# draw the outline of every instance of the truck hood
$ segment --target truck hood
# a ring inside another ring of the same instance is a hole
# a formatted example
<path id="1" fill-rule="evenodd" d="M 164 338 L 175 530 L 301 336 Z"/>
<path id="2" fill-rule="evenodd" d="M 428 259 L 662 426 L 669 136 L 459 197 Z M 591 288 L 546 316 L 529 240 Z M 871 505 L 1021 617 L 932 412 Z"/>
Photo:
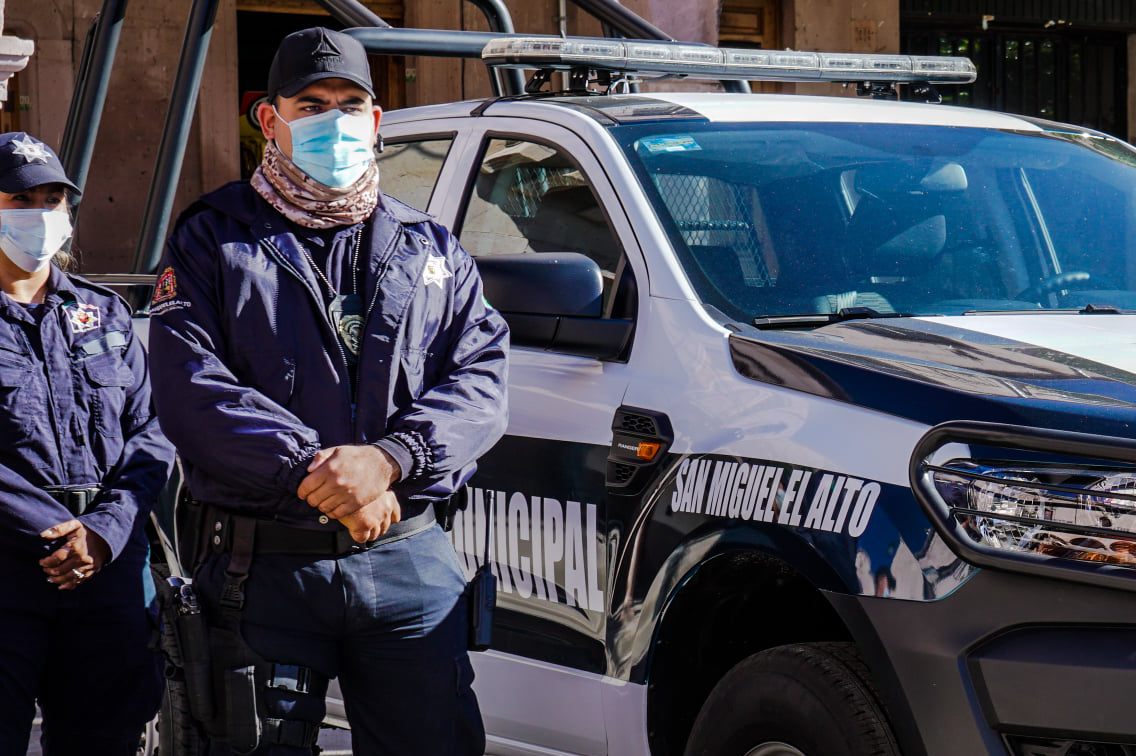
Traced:
<path id="1" fill-rule="evenodd" d="M 957 419 L 986 420 L 1131 437 L 1136 435 L 1136 315 L 1033 314 L 857 320 L 805 332 L 765 331 L 731 335 L 731 352 L 736 369 L 747 377 L 930 424 Z"/>

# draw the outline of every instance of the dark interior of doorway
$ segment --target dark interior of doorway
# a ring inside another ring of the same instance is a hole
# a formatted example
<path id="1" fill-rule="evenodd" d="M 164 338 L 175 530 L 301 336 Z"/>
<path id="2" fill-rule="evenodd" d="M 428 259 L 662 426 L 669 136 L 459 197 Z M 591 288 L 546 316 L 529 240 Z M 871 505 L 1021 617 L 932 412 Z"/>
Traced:
<path id="1" fill-rule="evenodd" d="M 1066 30 L 1040 31 L 1033 29 L 988 29 L 905 24 L 902 34 L 902 51 L 909 54 L 958 55 L 969 57 L 978 69 L 978 80 L 968 87 L 942 87 L 944 102 L 985 108 L 1070 123 L 1096 129 L 1127 140 L 1128 134 L 1127 90 L 1128 86 L 1127 36 L 1119 33 Z"/>

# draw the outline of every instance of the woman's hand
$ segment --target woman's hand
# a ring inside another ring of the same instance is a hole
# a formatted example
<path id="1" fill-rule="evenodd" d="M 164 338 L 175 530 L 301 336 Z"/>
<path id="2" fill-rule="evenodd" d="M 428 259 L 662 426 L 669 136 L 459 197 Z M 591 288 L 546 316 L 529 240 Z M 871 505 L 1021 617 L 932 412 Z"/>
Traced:
<path id="1" fill-rule="evenodd" d="M 87 580 L 99 570 L 110 559 L 110 549 L 106 542 L 98 535 L 84 526 L 79 520 L 73 519 L 59 524 L 42 532 L 41 537 L 49 541 L 65 539 L 63 545 L 48 556 L 39 562 L 45 573 L 49 582 L 57 586 L 60 590 L 72 590 Z"/>

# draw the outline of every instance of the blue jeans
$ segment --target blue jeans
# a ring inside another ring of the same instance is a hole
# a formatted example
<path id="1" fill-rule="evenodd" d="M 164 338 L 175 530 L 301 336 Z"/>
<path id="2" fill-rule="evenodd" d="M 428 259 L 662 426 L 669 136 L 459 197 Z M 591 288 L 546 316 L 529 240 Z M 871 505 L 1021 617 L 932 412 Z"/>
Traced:
<path id="1" fill-rule="evenodd" d="M 245 585 L 246 603 L 241 615 L 244 641 L 266 661 L 307 666 L 331 679 L 338 676 L 352 733 L 352 746 L 355 756 L 480 756 L 484 751 L 484 731 L 472 684 L 473 674 L 467 652 L 467 608 L 464 596 L 465 580 L 452 546 L 439 526 L 361 553 L 331 559 L 289 555 L 256 555 Z M 317 722 L 325 715 L 323 696 L 263 689 L 268 717 Z M 208 612 L 217 612 L 228 554 L 210 556 L 198 571 L 195 582 Z M 309 754 L 308 750 L 277 746 L 257 750 L 275 756 Z M 215 746 L 211 753 L 227 751 Z"/>

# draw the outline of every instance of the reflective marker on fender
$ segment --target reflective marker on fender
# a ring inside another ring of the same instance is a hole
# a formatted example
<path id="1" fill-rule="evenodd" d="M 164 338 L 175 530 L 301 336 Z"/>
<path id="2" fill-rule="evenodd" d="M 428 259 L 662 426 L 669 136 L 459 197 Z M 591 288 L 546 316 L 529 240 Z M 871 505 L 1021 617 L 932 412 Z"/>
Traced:
<path id="1" fill-rule="evenodd" d="M 648 442 L 644 441 L 639 443 L 636 453 L 637 458 L 646 461 L 652 461 L 656 456 L 660 450 L 662 445 L 658 442 Z"/>

